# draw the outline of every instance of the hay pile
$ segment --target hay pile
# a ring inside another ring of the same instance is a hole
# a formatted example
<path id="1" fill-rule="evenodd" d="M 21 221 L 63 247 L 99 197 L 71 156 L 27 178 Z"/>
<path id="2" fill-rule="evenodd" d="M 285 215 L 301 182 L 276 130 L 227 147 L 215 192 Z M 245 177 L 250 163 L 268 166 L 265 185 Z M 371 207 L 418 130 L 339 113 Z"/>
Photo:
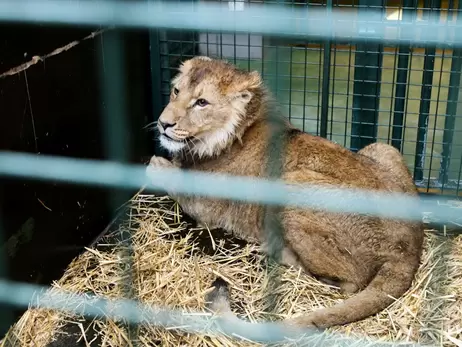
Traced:
<path id="1" fill-rule="evenodd" d="M 65 274 L 53 287 L 80 293 L 89 292 L 114 298 L 121 297 L 124 292 L 124 270 L 127 254 L 120 240 L 122 234 L 130 233 L 133 241 L 133 288 L 136 297 L 144 303 L 196 311 L 204 311 L 206 294 L 212 289 L 211 284 L 216 277 L 220 276 L 230 283 L 233 308 L 241 316 L 253 321 L 278 319 L 332 305 L 346 298 L 335 290 L 294 269 L 281 268 L 282 275 L 277 294 L 276 314 L 265 313 L 269 284 L 264 259 L 255 245 L 247 244 L 223 236 L 222 232 L 193 228 L 193 224 L 183 215 L 178 205 L 167 198 L 139 194 L 131 202 L 125 221 L 110 233 L 72 262 Z M 462 345 L 462 236 L 452 239 L 428 233 L 423 261 L 412 289 L 407 294 L 381 313 L 366 320 L 330 330 L 344 333 L 350 336 L 368 337 L 385 341 L 412 341 L 443 346 Z M 108 320 L 97 320 L 91 321 L 54 311 L 30 308 L 10 331 L 4 340 L 2 346 L 77 346 L 65 341 L 70 335 L 64 327 L 74 326 L 73 337 L 78 336 L 82 346 L 130 346 L 129 331 L 122 323 Z M 142 326 L 137 333 L 140 346 L 230 346 L 248 346 L 256 344 L 220 337 L 212 337 L 176 332 L 159 328 Z"/>

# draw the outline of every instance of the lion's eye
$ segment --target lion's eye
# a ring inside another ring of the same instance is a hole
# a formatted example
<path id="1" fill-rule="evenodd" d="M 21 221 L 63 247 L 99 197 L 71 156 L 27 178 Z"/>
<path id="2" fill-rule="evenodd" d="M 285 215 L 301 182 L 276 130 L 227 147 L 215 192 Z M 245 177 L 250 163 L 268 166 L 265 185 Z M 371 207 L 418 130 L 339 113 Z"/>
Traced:
<path id="1" fill-rule="evenodd" d="M 179 91 L 177 88 L 173 88 L 175 89 L 173 91 L 174 95 L 178 95 Z"/>
<path id="2" fill-rule="evenodd" d="M 201 107 L 203 107 L 207 105 L 208 105 L 208 104 L 207 100 L 203 99 L 198 99 L 195 104 Z"/>

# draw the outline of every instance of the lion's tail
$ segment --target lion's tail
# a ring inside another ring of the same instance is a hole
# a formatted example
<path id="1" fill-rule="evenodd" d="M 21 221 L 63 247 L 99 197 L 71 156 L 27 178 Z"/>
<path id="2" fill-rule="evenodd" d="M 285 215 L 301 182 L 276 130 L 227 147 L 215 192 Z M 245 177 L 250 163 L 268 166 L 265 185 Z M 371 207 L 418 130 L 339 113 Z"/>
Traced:
<path id="1" fill-rule="evenodd" d="M 339 304 L 323 309 L 312 312 L 305 316 L 299 317 L 289 320 L 299 326 L 315 326 L 319 328 L 328 328 L 334 326 L 342 325 L 358 321 L 380 312 L 385 309 L 397 299 L 403 295 L 411 286 L 417 267 L 415 262 L 394 261 L 390 261 L 383 264 L 377 273 L 375 277 L 364 290 L 356 294 Z"/>
<path id="2" fill-rule="evenodd" d="M 383 310 L 406 292 L 411 285 L 417 267 L 411 262 L 395 262 L 391 261 L 382 265 L 376 276 L 365 289 L 341 303 L 327 308 L 315 311 L 303 316 L 289 319 L 284 321 L 279 325 L 275 324 L 269 328 L 268 323 L 262 323 L 254 324 L 240 319 L 230 310 L 229 293 L 226 282 L 217 279 L 214 283 L 215 290 L 209 296 L 210 308 L 220 314 L 219 323 L 228 330 L 225 333 L 237 336 L 245 336 L 254 341 L 261 341 L 262 338 L 272 342 L 277 337 L 299 334 L 309 328 L 317 328 L 324 329 L 332 326 L 343 325 L 364 319 Z"/>

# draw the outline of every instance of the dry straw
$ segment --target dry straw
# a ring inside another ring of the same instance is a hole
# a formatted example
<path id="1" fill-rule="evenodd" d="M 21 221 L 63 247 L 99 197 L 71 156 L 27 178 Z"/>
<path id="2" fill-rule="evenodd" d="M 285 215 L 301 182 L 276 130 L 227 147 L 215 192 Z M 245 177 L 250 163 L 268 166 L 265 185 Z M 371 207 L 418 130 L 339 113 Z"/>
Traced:
<path id="1" fill-rule="evenodd" d="M 214 279 L 219 276 L 229 282 L 234 310 L 242 317 L 253 321 L 274 320 L 333 305 L 346 298 L 332 288 L 320 283 L 299 270 L 284 268 L 277 295 L 276 315 L 266 312 L 268 280 L 264 259 L 257 246 L 235 240 L 219 231 L 195 228 L 176 203 L 165 197 L 138 194 L 132 200 L 124 222 L 73 261 L 61 279 L 53 284 L 53 288 L 82 293 L 91 293 L 117 298 L 122 296 L 126 253 L 119 236 L 130 232 L 133 243 L 133 282 L 135 297 L 145 303 L 195 311 L 205 311 L 205 298 Z M 425 251 L 420 269 L 412 287 L 407 294 L 381 313 L 360 322 L 330 329 L 354 337 L 366 337 L 383 341 L 398 341 L 417 342 L 442 346 L 462 346 L 462 237 L 439 236 L 427 231 Z M 82 318 L 48 310 L 30 308 L 11 329 L 4 340 L 4 346 L 50 346 L 49 342 L 63 340 L 63 325 L 74 325 L 83 346 L 127 346 L 131 344 L 127 327 L 119 322 L 108 320 L 95 320 L 86 325 Z M 139 346 L 247 346 L 256 345 L 241 340 L 184 333 L 143 325 L 137 332 Z"/>

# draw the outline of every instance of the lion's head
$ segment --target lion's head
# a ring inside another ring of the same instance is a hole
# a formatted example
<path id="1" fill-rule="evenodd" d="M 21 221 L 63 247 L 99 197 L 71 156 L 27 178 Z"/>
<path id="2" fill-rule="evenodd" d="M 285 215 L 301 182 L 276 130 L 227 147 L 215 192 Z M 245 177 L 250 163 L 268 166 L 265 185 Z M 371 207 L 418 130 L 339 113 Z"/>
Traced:
<path id="1" fill-rule="evenodd" d="M 160 142 L 163 147 L 174 154 L 184 150 L 200 157 L 216 155 L 239 136 L 238 130 L 249 121 L 246 117 L 251 104 L 255 106 L 255 102 L 251 103 L 258 95 L 260 98 L 262 81 L 258 72 L 249 72 L 241 70 L 226 62 L 205 57 L 196 57 L 184 62 L 179 69 L 179 73 L 172 81 L 172 87 L 169 102 L 159 118 L 157 126 L 160 133 Z"/>

